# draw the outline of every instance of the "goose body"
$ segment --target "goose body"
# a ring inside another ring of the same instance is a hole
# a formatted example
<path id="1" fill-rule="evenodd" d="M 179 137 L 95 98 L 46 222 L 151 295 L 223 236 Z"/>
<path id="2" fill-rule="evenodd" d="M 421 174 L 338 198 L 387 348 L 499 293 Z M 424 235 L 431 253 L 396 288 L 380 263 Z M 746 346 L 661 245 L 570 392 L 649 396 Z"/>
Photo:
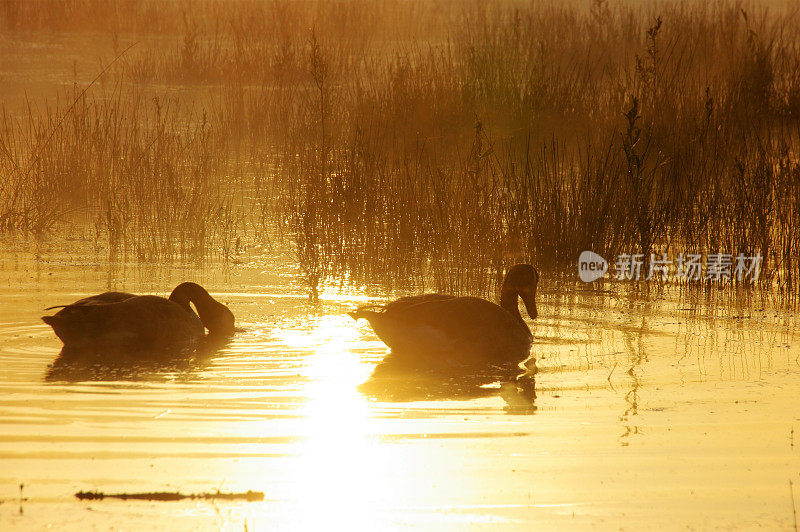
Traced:
<path id="1" fill-rule="evenodd" d="M 518 309 L 518 297 L 522 298 L 531 317 L 536 318 L 535 293 L 539 275 L 531 265 L 515 265 L 505 277 L 500 305 L 475 297 L 459 297 L 443 294 L 428 294 L 401 298 L 379 307 L 362 307 L 349 314 L 355 319 L 366 318 L 378 337 L 392 350 L 391 361 L 416 366 L 430 366 L 438 363 L 453 364 L 497 364 L 518 363 L 528 357 L 532 343 L 532 336 Z"/>
<path id="2" fill-rule="evenodd" d="M 42 318 L 62 341 L 65 349 L 92 349 L 138 351 L 148 351 L 189 345 L 203 338 L 207 327 L 209 335 L 224 336 L 231 334 L 234 329 L 234 317 L 227 307 L 213 299 L 204 288 L 194 283 L 181 283 L 168 298 L 150 295 L 137 295 L 121 292 L 108 292 L 85 298 L 64 306 L 54 315 Z M 190 304 L 194 304 L 199 314 L 195 313 Z"/>

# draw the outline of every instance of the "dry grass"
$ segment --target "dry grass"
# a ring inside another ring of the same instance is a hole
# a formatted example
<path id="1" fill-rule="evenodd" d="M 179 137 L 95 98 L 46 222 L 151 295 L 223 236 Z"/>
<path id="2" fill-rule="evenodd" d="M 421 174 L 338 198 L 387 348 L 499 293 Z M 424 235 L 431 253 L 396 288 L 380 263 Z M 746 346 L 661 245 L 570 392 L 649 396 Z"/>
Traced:
<path id="1" fill-rule="evenodd" d="M 213 246 L 229 246 L 233 200 L 238 191 L 227 175 L 226 149 L 214 135 L 208 121 L 185 110 L 175 101 L 149 100 L 120 88 L 105 97 L 92 97 L 75 93 L 49 107 L 37 109 L 30 105 L 26 116 L 16 118 L 4 113 L 0 133 L 0 229 L 40 233 L 50 230 L 71 213 L 83 213 L 97 232 L 106 235 L 112 251 L 133 252 L 141 260 L 160 260 L 171 257 L 203 254 Z"/>
<path id="2" fill-rule="evenodd" d="M 199 4 L 110 2 L 100 10 L 112 10 L 113 45 L 139 39 L 137 52 L 115 71 L 131 90 L 75 110 L 75 126 L 64 127 L 45 154 L 34 179 L 17 179 L 37 146 L 35 139 L 47 131 L 46 120 L 30 115 L 28 130 L 6 118 L 1 139 L 14 144 L 17 155 L 3 159 L 3 187 L 24 188 L 23 198 L 5 204 L 6 226 L 47 227 L 69 210 L 90 206 L 108 214 L 105 230 L 162 251 L 181 238 L 198 250 L 209 246 L 209 235 L 241 232 L 250 223 L 263 234 L 286 224 L 311 287 L 327 279 L 454 290 L 487 290 L 509 263 L 526 260 L 551 270 L 573 271 L 579 251 L 589 248 L 609 258 L 619 253 L 761 253 L 765 258 L 765 279 L 789 294 L 800 294 L 797 270 L 800 242 L 800 33 L 795 7 L 727 2 L 653 3 L 574 2 L 569 4 L 412 2 L 323 2 L 245 1 L 231 4 L 205 0 Z M 92 25 L 88 0 L 60 2 L 74 7 L 70 14 L 46 20 L 16 2 L 4 0 L 0 20 L 7 28 L 74 29 Z M 191 87 L 159 110 L 127 94 L 167 92 L 167 86 Z M 116 130 L 102 156 L 87 148 L 85 138 L 106 138 Z M 242 187 L 259 192 L 256 205 L 239 201 Z M 129 169 L 109 163 L 119 151 L 128 152 Z M 255 184 L 222 176 L 251 174 L 256 165 Z M 191 207 L 192 214 L 170 210 L 164 204 Z"/>

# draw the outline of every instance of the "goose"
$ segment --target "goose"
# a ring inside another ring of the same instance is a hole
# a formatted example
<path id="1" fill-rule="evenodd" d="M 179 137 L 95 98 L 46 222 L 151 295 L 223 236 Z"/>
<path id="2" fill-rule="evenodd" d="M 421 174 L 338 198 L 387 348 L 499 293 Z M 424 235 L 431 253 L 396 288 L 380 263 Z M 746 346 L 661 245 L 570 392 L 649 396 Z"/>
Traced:
<path id="1" fill-rule="evenodd" d="M 528 264 L 519 264 L 512 267 L 504 278 L 499 305 L 477 297 L 459 297 L 443 294 L 427 294 L 400 298 L 382 306 L 361 307 L 348 314 L 354 319 L 366 318 L 376 334 L 392 351 L 383 363 L 391 362 L 414 367 L 447 364 L 473 365 L 478 364 L 516 364 L 528 358 L 532 344 L 532 335 L 518 308 L 518 298 L 522 299 L 530 317 L 535 319 L 537 315 L 535 298 L 539 275 L 536 269 Z"/>
<path id="2" fill-rule="evenodd" d="M 184 282 L 176 287 L 168 298 L 150 295 L 138 295 L 122 292 L 107 292 L 81 299 L 69 305 L 58 305 L 45 309 L 61 308 L 55 315 L 41 317 L 62 341 L 65 350 L 113 350 L 146 352 L 163 348 L 187 346 L 204 338 L 207 327 L 210 337 L 222 337 L 231 335 L 234 331 L 235 319 L 228 307 L 212 298 L 202 286 L 191 282 Z M 194 303 L 197 315 L 189 304 Z"/>

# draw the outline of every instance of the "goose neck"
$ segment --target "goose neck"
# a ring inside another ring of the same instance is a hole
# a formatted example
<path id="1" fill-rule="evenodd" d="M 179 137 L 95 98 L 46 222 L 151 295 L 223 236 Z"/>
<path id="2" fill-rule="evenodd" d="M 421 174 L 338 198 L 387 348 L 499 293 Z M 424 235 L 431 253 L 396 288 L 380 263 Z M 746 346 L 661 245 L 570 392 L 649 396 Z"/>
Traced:
<path id="1" fill-rule="evenodd" d="M 500 306 L 508 312 L 521 324 L 526 325 L 519 310 L 518 301 L 519 294 L 516 290 L 510 287 L 503 287 L 500 300 Z"/>

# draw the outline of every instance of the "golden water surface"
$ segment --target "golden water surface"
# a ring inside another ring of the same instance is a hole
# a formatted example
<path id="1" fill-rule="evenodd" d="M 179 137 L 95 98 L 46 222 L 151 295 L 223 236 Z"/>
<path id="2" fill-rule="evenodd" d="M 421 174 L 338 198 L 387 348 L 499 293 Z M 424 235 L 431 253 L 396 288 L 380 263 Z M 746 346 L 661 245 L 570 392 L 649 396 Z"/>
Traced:
<path id="1" fill-rule="evenodd" d="M 359 388 L 387 351 L 364 322 L 354 323 L 344 312 L 367 299 L 366 293 L 327 291 L 319 304 L 310 304 L 289 262 L 265 260 L 225 267 L 148 267 L 109 262 L 92 255 L 39 250 L 12 253 L 13 245 L 5 244 L 0 269 L 0 530 L 153 530 L 392 529 L 404 527 L 435 530 L 694 529 L 796 529 L 795 509 L 800 503 L 800 322 L 792 311 L 779 309 L 769 296 L 685 293 L 676 288 L 640 293 L 623 288 L 558 287 L 543 275 L 535 324 L 536 396 L 533 406 L 501 398 L 499 382 L 473 386 L 456 379 L 398 386 L 384 394 L 362 393 Z M 61 344 L 40 318 L 45 307 L 111 289 L 164 294 L 184 279 L 201 282 L 233 311 L 242 330 L 218 352 L 191 363 L 111 372 L 96 368 L 60 373 L 50 371 Z M 264 502 L 196 501 L 164 502 L 106 500 L 81 502 L 72 496 L 77 491 L 197 493 L 263 490 Z"/>

